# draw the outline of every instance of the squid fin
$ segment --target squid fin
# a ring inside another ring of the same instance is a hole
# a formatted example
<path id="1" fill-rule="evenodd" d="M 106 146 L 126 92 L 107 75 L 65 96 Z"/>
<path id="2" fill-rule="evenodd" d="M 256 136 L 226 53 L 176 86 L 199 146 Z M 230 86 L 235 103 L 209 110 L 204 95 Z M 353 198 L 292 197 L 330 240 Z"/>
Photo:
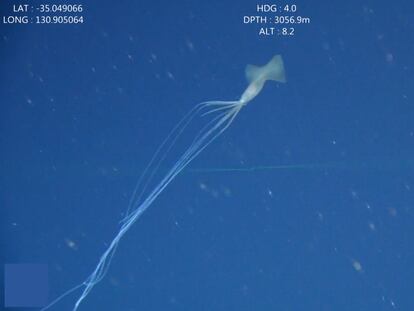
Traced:
<path id="1" fill-rule="evenodd" d="M 261 79 L 268 80 L 272 80 L 280 82 L 286 82 L 286 80 L 283 60 L 281 55 L 275 55 L 267 64 L 263 66 L 247 65 L 245 70 L 246 78 L 249 83 Z"/>

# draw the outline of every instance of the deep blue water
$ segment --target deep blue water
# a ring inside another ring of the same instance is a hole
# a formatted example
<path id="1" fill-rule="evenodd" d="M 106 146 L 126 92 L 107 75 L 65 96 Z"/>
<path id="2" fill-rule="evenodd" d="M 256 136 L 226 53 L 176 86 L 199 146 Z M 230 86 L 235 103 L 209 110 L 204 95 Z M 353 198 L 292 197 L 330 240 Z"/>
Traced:
<path id="1" fill-rule="evenodd" d="M 310 17 L 310 24 L 295 25 L 294 36 L 258 36 L 259 25 L 243 25 L 243 15 L 256 15 L 256 1 L 100 1 L 84 2 L 83 25 L 1 25 L 0 144 L 0 186 L 2 262 L 12 263 L 31 262 L 49 264 L 51 299 L 85 280 L 118 230 L 136 181 L 162 140 L 186 112 L 203 100 L 237 100 L 247 85 L 243 72 L 246 64 L 264 65 L 275 53 L 283 55 L 288 83 L 268 82 L 259 96 L 242 110 L 232 125 L 175 179 L 122 240 L 105 279 L 96 286 L 78 310 L 215 310 L 219 311 L 284 310 L 409 310 L 413 308 L 414 250 L 414 83 L 414 5 L 407 1 L 317 1 L 284 2 L 297 5 L 295 16 Z M 50 310 L 70 310 L 81 291 L 75 292 Z M 12 4 L 0 4 L 2 15 L 10 13 Z M 174 150 L 183 152 L 189 145 L 178 141 Z M 171 166 L 176 159 L 174 153 L 166 158 Z M 193 136 L 192 128 L 184 134 Z"/>

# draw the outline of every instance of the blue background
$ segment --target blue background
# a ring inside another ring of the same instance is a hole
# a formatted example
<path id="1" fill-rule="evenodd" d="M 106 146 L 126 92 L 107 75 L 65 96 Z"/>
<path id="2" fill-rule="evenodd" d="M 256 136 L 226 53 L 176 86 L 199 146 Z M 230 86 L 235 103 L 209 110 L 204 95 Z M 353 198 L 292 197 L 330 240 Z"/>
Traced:
<path id="1" fill-rule="evenodd" d="M 414 214 L 414 104 L 414 38 L 413 5 L 408 1 L 296 1 L 299 15 L 312 18 L 309 25 L 297 25 L 294 37 L 259 37 L 257 25 L 243 25 L 243 15 L 255 15 L 256 1 L 95 1 L 84 3 L 84 25 L 1 25 L 0 148 L 1 260 L 8 263 L 49 263 L 51 298 L 84 281 L 117 231 L 137 179 L 161 141 L 181 117 L 197 103 L 212 99 L 237 100 L 246 86 L 243 69 L 247 63 L 263 65 L 275 54 L 283 54 L 288 84 L 267 83 L 259 96 L 243 109 L 229 130 L 199 156 L 165 191 L 122 240 L 106 277 L 89 295 L 79 310 L 379 310 L 408 310 L 413 308 Z M 51 310 L 70 310 L 77 298 L 78 292 L 65 298 Z M 11 3 L 1 4 L 2 14 L 11 14 Z M 232 171 L 260 166 L 275 167 L 248 171 Z M 186 144 L 175 146 L 184 152 Z"/>

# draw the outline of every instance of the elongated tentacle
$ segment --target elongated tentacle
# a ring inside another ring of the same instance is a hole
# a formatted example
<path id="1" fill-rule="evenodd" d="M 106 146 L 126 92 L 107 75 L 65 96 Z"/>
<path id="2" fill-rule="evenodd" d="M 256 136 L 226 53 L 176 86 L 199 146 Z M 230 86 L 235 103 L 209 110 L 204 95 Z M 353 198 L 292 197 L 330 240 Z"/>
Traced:
<path id="1" fill-rule="evenodd" d="M 240 103 L 235 101 L 229 102 L 215 101 L 201 103 L 197 105 L 181 119 L 158 148 L 138 181 L 128 205 L 128 209 L 126 215 L 120 222 L 121 226 L 118 232 L 100 258 L 93 272 L 88 276 L 84 282 L 67 291 L 41 310 L 42 311 L 47 310 L 69 294 L 78 289 L 84 287 L 83 291 L 77 300 L 72 310 L 77 311 L 80 305 L 97 283 L 99 283 L 105 276 L 118 246 L 122 238 L 130 228 L 139 218 L 143 213 L 182 170 L 201 152 L 220 135 L 225 131 L 232 122 L 242 107 Z M 201 128 L 193 139 L 190 145 L 181 155 L 172 167 L 148 194 L 143 200 L 143 197 L 151 181 L 159 170 L 161 164 L 169 153 L 190 123 L 197 117 L 202 118 L 211 118 Z"/>

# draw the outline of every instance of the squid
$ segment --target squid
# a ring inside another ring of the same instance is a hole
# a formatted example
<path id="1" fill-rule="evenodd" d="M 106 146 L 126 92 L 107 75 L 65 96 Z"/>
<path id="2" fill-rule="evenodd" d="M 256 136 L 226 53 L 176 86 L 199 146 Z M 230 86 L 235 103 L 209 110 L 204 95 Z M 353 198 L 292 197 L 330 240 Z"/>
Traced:
<path id="1" fill-rule="evenodd" d="M 62 299 L 73 292 L 81 289 L 81 293 L 74 304 L 72 311 L 77 311 L 81 304 L 94 288 L 105 276 L 121 240 L 134 224 L 183 169 L 230 126 L 242 108 L 253 100 L 262 90 L 266 81 L 286 82 L 284 64 L 281 55 L 275 55 L 268 63 L 263 66 L 247 65 L 245 71 L 248 86 L 237 101 L 211 101 L 203 102 L 193 107 L 175 126 L 158 148 L 140 177 L 134 190 L 124 217 L 120 222 L 119 230 L 99 259 L 97 264 L 90 275 L 81 283 L 65 292 L 42 309 L 41 311 L 47 310 L 58 303 Z M 160 173 L 160 167 L 173 147 L 177 147 L 177 141 L 183 134 L 190 124 L 197 122 L 202 119 L 200 129 L 195 134 L 187 149 L 183 151 L 171 168 L 165 172 L 153 188 L 148 188 L 155 176 Z"/>

